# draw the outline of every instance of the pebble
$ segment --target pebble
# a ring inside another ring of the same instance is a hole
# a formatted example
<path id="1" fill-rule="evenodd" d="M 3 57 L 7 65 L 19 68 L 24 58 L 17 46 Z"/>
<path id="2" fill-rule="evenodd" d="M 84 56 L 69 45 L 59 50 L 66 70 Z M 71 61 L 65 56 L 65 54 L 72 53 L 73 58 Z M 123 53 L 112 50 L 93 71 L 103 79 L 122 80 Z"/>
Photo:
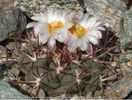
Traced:
<path id="1" fill-rule="evenodd" d="M 0 12 L 0 41 L 4 41 L 4 40 L 9 38 L 15 35 L 17 35 L 21 33 L 22 33 L 25 28 L 26 24 L 26 18 L 22 11 L 20 9 L 16 9 L 13 7 L 12 7 L 8 9 L 2 9 Z"/>

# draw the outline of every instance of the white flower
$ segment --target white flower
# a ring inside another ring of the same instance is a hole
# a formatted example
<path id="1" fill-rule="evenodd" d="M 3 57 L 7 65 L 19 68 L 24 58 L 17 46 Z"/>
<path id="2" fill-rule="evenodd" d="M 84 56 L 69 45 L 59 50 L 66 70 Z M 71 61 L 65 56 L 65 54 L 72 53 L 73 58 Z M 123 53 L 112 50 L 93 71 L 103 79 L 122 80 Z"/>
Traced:
<path id="1" fill-rule="evenodd" d="M 63 10 L 49 10 L 43 13 L 38 14 L 32 17 L 32 19 L 36 21 L 36 22 L 29 23 L 27 26 L 27 28 L 33 27 L 34 29 L 34 31 L 35 35 L 39 37 L 39 43 L 45 44 L 46 43 L 47 43 L 50 50 L 55 50 L 56 48 L 56 40 L 60 41 L 58 42 L 64 42 L 64 44 L 67 40 L 69 35 L 68 34 L 68 30 L 71 26 L 72 25 L 69 20 L 69 18 L 70 12 Z"/>
<path id="2" fill-rule="evenodd" d="M 100 30 L 105 30 L 104 27 L 101 26 L 102 23 L 99 21 L 98 20 L 96 17 L 90 17 L 88 13 L 87 13 L 81 17 L 79 21 L 79 22 L 74 25 L 69 29 L 71 33 L 71 38 L 68 43 L 68 50 L 71 52 L 73 52 L 77 49 L 75 48 L 81 47 L 79 48 L 83 51 L 88 50 L 89 52 L 91 48 L 91 44 L 89 43 L 95 44 L 93 45 L 98 44 L 98 39 L 101 39 L 102 38 L 102 34 L 101 34 Z"/>

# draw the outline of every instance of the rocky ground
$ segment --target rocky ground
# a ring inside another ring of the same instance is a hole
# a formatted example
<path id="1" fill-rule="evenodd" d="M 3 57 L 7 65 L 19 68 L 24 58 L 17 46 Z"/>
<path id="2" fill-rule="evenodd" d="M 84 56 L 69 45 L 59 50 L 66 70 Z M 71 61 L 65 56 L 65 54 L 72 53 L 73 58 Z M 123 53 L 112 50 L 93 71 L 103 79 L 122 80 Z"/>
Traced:
<path id="1" fill-rule="evenodd" d="M 30 95 L 32 86 L 18 84 L 18 85 L 11 84 L 11 87 L 7 81 L 7 80 L 11 78 L 15 79 L 15 80 L 20 78 L 25 77 L 24 75 L 27 75 L 25 79 L 29 80 L 34 78 L 30 77 L 30 73 L 31 69 L 29 68 L 23 68 L 21 69 L 19 65 L 15 64 L 14 63 L 13 57 L 16 53 L 17 55 L 14 38 L 17 37 L 19 47 L 22 44 L 21 37 L 23 37 L 25 32 L 25 26 L 31 21 L 33 21 L 29 18 L 39 12 L 44 12 L 44 10 L 51 8 L 57 9 L 59 8 L 64 9 L 68 9 L 73 10 L 79 13 L 84 13 L 89 12 L 91 15 L 98 16 L 105 24 L 107 31 L 106 33 L 108 34 L 112 33 L 117 39 L 114 44 L 120 45 L 115 51 L 116 53 L 112 62 L 117 64 L 112 66 L 117 66 L 122 70 L 123 76 L 113 83 L 110 83 L 111 87 L 106 88 L 102 97 L 102 91 L 94 91 L 94 95 L 93 97 L 93 92 L 91 88 L 87 87 L 89 90 L 87 94 L 86 98 L 94 98 L 92 99 L 99 98 L 119 98 L 117 99 L 129 98 L 131 97 L 132 89 L 132 44 L 132 1 L 130 0 L 1 0 L 0 3 L 0 80 L 1 78 L 0 87 L 0 99 L 4 99 L 13 98 L 15 99 L 20 98 L 24 98 L 29 99 L 34 96 Z M 41 98 L 46 96 L 47 91 L 46 91 L 42 88 L 39 93 L 38 97 Z M 80 96 L 74 95 L 72 99 L 81 98 L 85 98 Z M 100 73 L 97 69 L 91 68 L 91 72 L 96 70 L 98 74 L 99 73 Z M 20 72 L 25 72 L 25 74 L 27 70 L 28 73 L 23 75 L 23 73 Z M 40 72 L 41 72 L 42 68 L 39 68 Z M 87 65 L 88 65 L 92 62 L 88 62 Z M 60 91 L 62 90 L 62 92 L 64 88 L 61 88 Z M 7 96 L 7 90 L 9 94 Z M 26 91 L 24 93 L 24 95 L 22 91 Z M 44 87 L 45 88 L 49 89 L 50 88 Z M 11 52 L 15 52 L 14 54 Z M 37 69 L 33 69 L 31 70 L 35 70 Z M 55 84 L 56 88 L 57 84 Z"/>

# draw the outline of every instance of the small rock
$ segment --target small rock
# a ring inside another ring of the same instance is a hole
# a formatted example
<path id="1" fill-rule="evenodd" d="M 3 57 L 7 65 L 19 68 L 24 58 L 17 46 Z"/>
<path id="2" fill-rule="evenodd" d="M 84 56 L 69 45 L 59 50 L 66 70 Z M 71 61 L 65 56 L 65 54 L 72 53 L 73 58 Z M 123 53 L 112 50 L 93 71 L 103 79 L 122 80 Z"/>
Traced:
<path id="1" fill-rule="evenodd" d="M 130 44 L 132 43 L 132 7 L 131 9 L 125 12 L 124 23 L 124 28 L 123 32 L 120 37 L 120 40 L 123 46 L 129 43 Z M 132 45 L 127 45 L 127 46 L 131 46 Z"/>
<path id="2" fill-rule="evenodd" d="M 13 2 L 14 4 L 13 0 L 0 0 L 0 9 L 1 7 L 0 11 L 2 9 L 7 9 L 11 7 L 13 7 Z"/>
<path id="3" fill-rule="evenodd" d="M 0 12 L 0 41 L 2 41 L 9 38 L 10 37 L 16 34 L 17 34 L 21 33 L 24 29 L 26 25 L 26 17 L 25 17 L 20 9 L 16 9 L 12 7 L 8 9 L 2 9 Z"/>
<path id="4" fill-rule="evenodd" d="M 127 8 L 124 2 L 122 1 L 124 0 L 113 0 L 115 1 L 111 0 L 84 0 L 84 3 L 86 7 L 86 10 L 92 15 L 99 16 L 106 25 L 107 26 L 109 27 L 111 31 L 116 32 L 116 35 L 122 34 L 121 33 L 123 25 L 123 18 L 124 12 Z"/>
<path id="5" fill-rule="evenodd" d="M 81 12 L 83 12 L 83 8 L 81 7 L 77 1 L 78 0 L 15 0 L 14 5 L 15 7 L 20 8 L 21 8 L 21 10 L 25 11 L 27 15 L 31 17 L 32 16 L 36 14 L 37 13 L 43 12 L 47 9 L 53 8 L 54 9 L 60 8 L 65 9 L 75 10 Z"/>
<path id="6" fill-rule="evenodd" d="M 9 85 L 8 83 L 1 81 L 0 82 L 0 99 L 8 100 L 11 99 L 16 99 L 14 100 L 18 99 L 31 100 L 31 98 L 25 95 L 24 95 L 18 91 L 14 88 Z"/>
<path id="7" fill-rule="evenodd" d="M 45 95 L 44 90 L 40 89 L 38 94 L 39 100 L 43 100 L 45 97 Z"/>
<path id="8" fill-rule="evenodd" d="M 128 60 L 132 58 L 132 52 L 131 54 L 132 50 L 132 8 L 130 9 L 127 11 L 126 10 L 124 17 L 125 15 L 124 20 L 124 28 L 122 33 L 119 38 L 120 42 L 121 42 L 122 50 L 122 54 L 120 56 L 121 59 L 127 59 Z"/>

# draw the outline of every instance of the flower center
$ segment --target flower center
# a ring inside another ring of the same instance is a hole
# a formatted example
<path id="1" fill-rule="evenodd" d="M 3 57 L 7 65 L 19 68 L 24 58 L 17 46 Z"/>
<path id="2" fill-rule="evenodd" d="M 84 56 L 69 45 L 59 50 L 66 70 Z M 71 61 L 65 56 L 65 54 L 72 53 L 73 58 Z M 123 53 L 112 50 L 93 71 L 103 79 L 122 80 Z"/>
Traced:
<path id="1" fill-rule="evenodd" d="M 59 29 L 63 27 L 63 23 L 61 21 L 57 21 L 57 22 L 48 23 L 48 26 L 50 34 L 53 34 L 56 29 Z"/>
<path id="2" fill-rule="evenodd" d="M 79 25 L 74 25 L 69 29 L 71 33 L 76 34 L 78 37 L 79 38 L 83 37 L 87 32 L 89 30 Z"/>

